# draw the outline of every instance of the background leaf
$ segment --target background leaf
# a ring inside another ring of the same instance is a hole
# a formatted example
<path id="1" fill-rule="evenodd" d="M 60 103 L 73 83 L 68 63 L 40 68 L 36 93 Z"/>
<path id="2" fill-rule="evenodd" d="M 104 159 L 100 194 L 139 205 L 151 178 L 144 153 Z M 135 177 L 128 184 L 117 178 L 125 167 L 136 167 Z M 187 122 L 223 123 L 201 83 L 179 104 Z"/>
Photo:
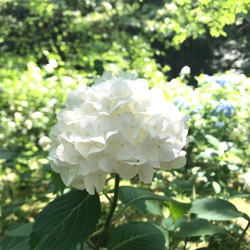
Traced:
<path id="1" fill-rule="evenodd" d="M 166 202 L 168 205 L 168 207 L 173 218 L 173 222 L 175 222 L 179 219 L 185 216 L 185 215 L 189 210 L 191 206 L 189 203 L 174 202 L 172 201 L 166 201 Z"/>
<path id="2" fill-rule="evenodd" d="M 7 231 L 3 240 L 2 248 L 5 250 L 28 250 L 30 249 L 29 244 L 29 236 L 32 230 L 32 223 L 26 223 L 16 227 L 13 229 Z"/>
<path id="3" fill-rule="evenodd" d="M 241 217 L 243 214 L 239 212 L 235 206 L 231 203 L 225 200 L 224 200 L 217 198 L 203 198 L 205 199 L 200 199 L 193 202 L 190 212 L 195 214 L 200 218 L 212 220 L 216 220 L 220 221 L 229 220 L 239 217 Z"/>
<path id="4" fill-rule="evenodd" d="M 146 200 L 145 203 L 146 208 L 146 212 L 148 212 L 155 215 L 162 215 L 162 209 L 158 204 L 157 202 L 150 200 Z"/>
<path id="5" fill-rule="evenodd" d="M 23 224 L 19 226 L 12 230 L 7 231 L 6 234 L 6 235 L 11 236 L 29 236 L 32 230 L 33 223 L 26 223 L 24 224 Z"/>
<path id="6" fill-rule="evenodd" d="M 13 237 L 9 236 L 6 236 L 3 240 L 2 248 L 5 250 L 30 250 L 29 241 L 29 237 L 27 236 L 17 236 Z"/>
<path id="7" fill-rule="evenodd" d="M 220 141 L 215 137 L 211 135 L 205 135 L 205 136 L 209 143 L 215 147 L 217 149 L 219 149 L 220 143 Z"/>
<path id="8" fill-rule="evenodd" d="M 54 185 L 54 189 L 53 193 L 55 194 L 59 192 L 61 192 L 62 195 L 65 189 L 66 189 L 66 185 L 63 182 L 61 177 L 59 173 L 57 173 L 52 170 L 50 165 L 48 164 L 46 164 L 42 166 L 47 170 L 45 171 L 48 171 L 51 175 L 51 179 L 52 177 Z"/>
<path id="9" fill-rule="evenodd" d="M 9 160 L 16 158 L 18 155 L 18 153 L 8 150 L 4 149 L 1 149 L 0 152 L 0 159 L 4 159 Z"/>
<path id="10" fill-rule="evenodd" d="M 222 228 L 215 225 L 205 220 L 201 219 L 193 221 L 185 223 L 184 223 L 180 226 L 180 230 L 176 235 L 177 238 L 182 238 L 207 235 L 212 235 L 218 233 L 226 233 L 226 231 Z"/>
<path id="11" fill-rule="evenodd" d="M 215 181 L 214 182 L 213 180 L 212 185 L 216 194 L 220 193 L 221 191 L 221 187 L 219 183 Z"/>
<path id="12" fill-rule="evenodd" d="M 156 203 L 153 199 L 157 200 L 157 196 L 151 192 L 150 191 L 139 188 L 135 188 L 130 186 L 124 186 L 120 187 L 120 198 L 123 203 L 126 204 L 131 202 L 131 205 L 137 209 L 144 212 L 149 212 L 153 214 L 160 215 L 161 215 L 161 209 L 157 202 Z"/>
<path id="13" fill-rule="evenodd" d="M 100 203 L 98 194 L 90 195 L 85 191 L 81 191 L 77 190 L 58 197 L 53 201 L 39 214 L 33 227 L 33 231 L 30 238 L 30 244 L 32 249 L 70 249 L 76 246 L 78 242 L 82 242 L 93 232 L 100 217 Z"/>
<path id="14" fill-rule="evenodd" d="M 130 204 L 137 208 L 138 209 L 143 211 L 147 211 L 146 200 L 156 200 L 161 201 L 168 206 L 169 209 L 174 221 L 184 216 L 189 210 L 191 206 L 189 203 L 185 203 L 179 202 L 169 197 L 157 195 L 147 190 L 142 189 L 129 186 L 123 186 L 121 187 L 120 188 L 120 197 L 121 201 L 125 204 Z"/>
<path id="15" fill-rule="evenodd" d="M 144 222 L 132 222 L 130 223 L 124 224 L 116 228 L 112 231 L 110 235 L 111 235 L 108 246 L 108 250 L 129 250 L 133 249 L 140 250 L 165 250 L 165 237 L 162 231 L 155 225 L 150 223 Z"/>

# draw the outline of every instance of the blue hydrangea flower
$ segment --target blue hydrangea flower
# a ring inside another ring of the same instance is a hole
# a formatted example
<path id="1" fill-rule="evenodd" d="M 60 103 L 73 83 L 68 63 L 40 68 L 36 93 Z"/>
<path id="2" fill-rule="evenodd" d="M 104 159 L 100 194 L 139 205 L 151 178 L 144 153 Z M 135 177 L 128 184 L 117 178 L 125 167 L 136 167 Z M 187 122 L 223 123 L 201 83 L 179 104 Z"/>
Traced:
<path id="1" fill-rule="evenodd" d="M 189 110 L 190 114 L 200 113 L 202 109 L 202 107 L 198 101 L 195 101 L 191 103 L 186 102 L 183 97 L 179 96 L 174 98 L 174 102 L 178 108 L 184 110 L 182 109 Z"/>
<path id="2" fill-rule="evenodd" d="M 174 101 L 176 105 L 179 109 L 186 109 L 186 110 L 190 109 L 190 108 L 189 104 L 185 101 L 183 97 L 179 96 L 175 98 L 174 97 Z"/>
<path id="3" fill-rule="evenodd" d="M 217 115 L 221 113 L 225 115 L 227 117 L 231 117 L 233 115 L 234 111 L 234 106 L 230 101 L 222 100 L 221 100 L 220 104 L 217 106 L 214 112 L 215 115 Z"/>
<path id="4" fill-rule="evenodd" d="M 218 76 L 214 76 L 204 75 L 204 77 L 205 81 L 215 83 L 221 86 L 222 87 L 228 82 L 230 81 L 229 76 L 228 76 L 224 74 Z"/>
<path id="5" fill-rule="evenodd" d="M 219 127 L 223 127 L 225 125 L 224 122 L 219 121 L 215 123 L 215 126 Z"/>

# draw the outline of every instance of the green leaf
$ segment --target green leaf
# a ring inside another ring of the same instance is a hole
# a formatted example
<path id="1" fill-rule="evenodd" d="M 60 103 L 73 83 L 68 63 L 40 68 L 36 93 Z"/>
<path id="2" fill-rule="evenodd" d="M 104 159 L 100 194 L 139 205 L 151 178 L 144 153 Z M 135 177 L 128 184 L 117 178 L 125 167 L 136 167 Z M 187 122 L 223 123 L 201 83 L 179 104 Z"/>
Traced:
<path id="1" fill-rule="evenodd" d="M 162 214 L 162 210 L 160 206 L 154 201 L 150 200 L 146 200 L 145 203 L 146 208 L 146 212 L 148 212 L 152 214 L 161 216 Z"/>
<path id="2" fill-rule="evenodd" d="M 228 163 L 227 168 L 232 171 L 236 171 L 239 170 L 239 167 L 235 165 L 231 164 L 229 164 Z"/>
<path id="3" fill-rule="evenodd" d="M 6 235 L 11 236 L 29 236 L 32 230 L 33 223 L 26 223 L 24 224 L 23 224 L 19 226 L 14 229 L 10 230 L 6 232 Z"/>
<path id="4" fill-rule="evenodd" d="M 143 189 L 131 187 L 129 186 L 123 186 L 121 187 L 120 188 L 120 197 L 121 201 L 125 204 L 132 202 L 131 205 L 137 209 L 146 213 L 147 212 L 158 215 L 162 215 L 160 206 L 153 200 L 156 199 L 157 201 L 157 197 L 151 192 Z M 145 199 L 142 198 L 144 197 Z"/>
<path id="5" fill-rule="evenodd" d="M 53 181 L 54 186 L 54 190 L 53 192 L 54 194 L 59 192 L 63 193 L 66 187 L 66 186 L 63 182 L 61 177 L 59 173 L 57 173 L 51 169 L 51 166 L 47 164 L 43 165 L 43 166 L 51 175 L 51 177 Z"/>
<path id="6" fill-rule="evenodd" d="M 219 183 L 214 181 L 212 183 L 215 193 L 217 194 L 221 192 L 221 187 Z"/>
<path id="7" fill-rule="evenodd" d="M 220 145 L 220 141 L 218 139 L 211 135 L 205 135 L 205 136 L 209 143 L 215 147 L 217 149 L 219 149 Z"/>
<path id="8" fill-rule="evenodd" d="M 224 229 L 213 224 L 205 220 L 201 219 L 193 221 L 185 223 L 183 223 L 180 227 L 180 231 L 174 235 L 176 236 L 174 237 L 180 238 L 193 237 L 198 236 L 211 235 L 219 233 L 226 233 L 225 229 Z"/>
<path id="9" fill-rule="evenodd" d="M 165 250 L 165 238 L 164 234 L 160 228 L 153 224 L 145 222 L 132 222 L 130 223 L 124 224 L 116 228 L 111 232 L 109 241 L 108 246 L 108 250 L 129 250 L 133 249 L 140 250 Z"/>
<path id="10" fill-rule="evenodd" d="M 76 190 L 68 193 L 57 198 L 48 205 L 38 216 L 33 228 L 30 238 L 30 244 L 32 249 L 59 249 L 70 249 L 75 247 L 79 242 L 82 243 L 95 229 L 100 216 L 100 203 L 98 194 L 90 195 L 85 191 Z"/>
<path id="11" fill-rule="evenodd" d="M 29 236 L 32 230 L 32 223 L 28 223 L 17 226 L 13 229 L 7 231 L 3 240 L 3 245 L 2 245 L 4 250 L 20 250 L 20 249 L 24 250 L 28 250 L 30 249 L 29 244 Z"/>
<path id="12" fill-rule="evenodd" d="M 190 212 L 195 214 L 200 218 L 212 220 L 216 220 L 220 221 L 229 220 L 239 217 L 243 216 L 243 214 L 239 212 L 235 206 L 231 203 L 225 200 L 224 200 L 217 198 L 203 198 L 205 199 L 200 199 L 193 202 Z"/>
<path id="13" fill-rule="evenodd" d="M 5 236 L 3 240 L 2 246 L 4 250 L 28 250 L 30 249 L 29 242 L 29 237 L 27 236 L 17 236 L 13 237 L 9 236 Z"/>
<path id="14" fill-rule="evenodd" d="M 191 204 L 187 203 L 183 203 L 175 201 L 176 202 L 170 201 L 166 201 L 166 202 L 168 205 L 168 207 L 173 218 L 173 222 L 175 222 L 179 219 L 185 216 L 185 215 L 189 210 L 191 206 Z"/>
<path id="15" fill-rule="evenodd" d="M 157 200 L 162 202 L 167 205 L 170 211 L 174 221 L 184 216 L 189 210 L 192 204 L 179 202 L 169 197 L 164 196 L 156 195 L 150 191 L 139 188 L 128 186 L 123 186 L 121 187 L 120 188 L 120 198 L 123 203 L 128 205 L 132 205 L 138 209 L 147 212 L 147 207 L 145 201 L 148 200 Z"/>
<path id="16" fill-rule="evenodd" d="M 9 160 L 16 158 L 18 155 L 18 153 L 8 150 L 3 149 L 1 150 L 0 151 L 0 159 L 4 159 Z"/>
<path id="17" fill-rule="evenodd" d="M 205 247 L 200 247 L 202 248 L 198 248 L 195 250 L 217 250 L 215 248 Z"/>

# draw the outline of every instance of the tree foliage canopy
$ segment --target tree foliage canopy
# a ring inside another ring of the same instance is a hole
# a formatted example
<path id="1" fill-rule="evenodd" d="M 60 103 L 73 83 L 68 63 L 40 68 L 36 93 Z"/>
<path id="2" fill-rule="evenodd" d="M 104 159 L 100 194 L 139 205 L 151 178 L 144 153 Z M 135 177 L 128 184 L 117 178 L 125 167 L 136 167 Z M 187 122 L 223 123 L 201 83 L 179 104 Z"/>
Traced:
<path id="1" fill-rule="evenodd" d="M 192 74 L 196 75 L 202 72 L 211 73 L 219 69 L 224 70 L 241 67 L 244 73 L 249 65 L 248 59 L 249 19 L 250 0 L 224 0 L 220 1 L 204 0 L 179 0 L 169 1 L 163 0 L 151 1 L 147 0 L 105 1 L 98 0 L 90 1 L 76 0 L 72 1 L 64 0 L 60 1 L 50 0 L 43 1 L 33 0 L 17 1 L 1 0 L 0 21 L 0 46 L 2 53 L 17 60 L 17 54 L 28 61 L 32 58 L 40 64 L 46 64 L 51 57 L 57 58 L 64 67 L 71 67 L 95 74 L 100 74 L 105 70 L 119 71 L 136 69 L 139 75 L 146 75 L 145 71 L 150 71 L 150 67 L 157 68 L 166 73 L 171 69 L 169 76 L 176 76 L 184 65 L 191 66 Z M 219 58 L 219 65 L 211 66 L 211 62 Z"/>

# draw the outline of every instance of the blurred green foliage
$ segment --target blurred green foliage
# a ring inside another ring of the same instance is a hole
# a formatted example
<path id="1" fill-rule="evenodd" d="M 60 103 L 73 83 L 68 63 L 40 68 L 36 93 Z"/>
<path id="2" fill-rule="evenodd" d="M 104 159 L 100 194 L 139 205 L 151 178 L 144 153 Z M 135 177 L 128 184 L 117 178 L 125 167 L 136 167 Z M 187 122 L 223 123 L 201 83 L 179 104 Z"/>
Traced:
<path id="1" fill-rule="evenodd" d="M 202 0 L 178 0 L 170 1 L 164 0 L 150 1 L 144 0 L 130 1 L 114 0 L 104 1 L 99 0 L 87 1 L 76 0 L 72 1 L 63 0 L 59 1 L 51 0 L 42 1 L 32 0 L 16 1 L 0 0 L 0 48 L 5 56 L 1 58 L 0 64 L 5 65 L 8 57 L 8 64 L 15 64 L 15 68 L 25 68 L 26 63 L 31 60 L 41 65 L 46 64 L 49 60 L 47 52 L 58 60 L 61 66 L 81 70 L 85 74 L 100 74 L 105 70 L 135 70 L 137 74 L 142 75 L 149 71 L 149 75 L 157 69 L 171 76 L 177 76 L 181 68 L 187 65 L 191 67 L 192 75 L 198 75 L 202 73 L 217 73 L 219 68 L 224 71 L 232 68 L 236 68 L 245 74 L 249 74 L 249 31 L 250 27 L 249 18 L 250 0 L 224 0 L 220 1 Z M 147 68 L 149 64 L 153 66 Z"/>
<path id="2" fill-rule="evenodd" d="M 158 1 L 143 0 L 137 1 L 125 0 L 94 1 L 66 0 L 57 1 L 53 0 L 40 1 L 34 0 L 13 1 L 9 0 L 0 0 L 0 168 L 0 182 L 1 206 L 0 215 L 1 239 L 5 230 L 14 223 L 32 222 L 40 209 L 60 190 L 61 181 L 44 167 L 49 164 L 48 156 L 50 129 L 56 121 L 56 114 L 62 107 L 68 92 L 80 83 L 92 84 L 94 78 L 106 71 L 116 72 L 127 71 L 149 80 L 151 86 L 156 85 L 165 89 L 166 98 L 173 101 L 182 109 L 190 115 L 190 134 L 192 139 L 187 148 L 187 165 L 185 169 L 168 173 L 157 173 L 151 188 L 171 196 L 177 196 L 184 200 L 207 196 L 228 197 L 246 194 L 240 175 L 247 172 L 250 157 L 249 138 L 250 127 L 249 123 L 250 111 L 249 103 L 250 79 L 244 75 L 250 74 L 249 46 L 250 24 L 249 14 L 250 0 L 228 0 L 216 1 L 206 0 L 194 1 L 190 0 Z M 228 223 L 228 227 L 236 237 L 241 229 L 234 228 Z M 240 73 L 216 74 L 212 76 L 204 75 L 223 72 L 230 69 Z M 122 219 L 134 218 L 141 215 L 135 212 Z M 180 70 L 186 65 L 191 66 L 191 73 Z M 214 240 L 214 247 L 222 239 Z"/>

